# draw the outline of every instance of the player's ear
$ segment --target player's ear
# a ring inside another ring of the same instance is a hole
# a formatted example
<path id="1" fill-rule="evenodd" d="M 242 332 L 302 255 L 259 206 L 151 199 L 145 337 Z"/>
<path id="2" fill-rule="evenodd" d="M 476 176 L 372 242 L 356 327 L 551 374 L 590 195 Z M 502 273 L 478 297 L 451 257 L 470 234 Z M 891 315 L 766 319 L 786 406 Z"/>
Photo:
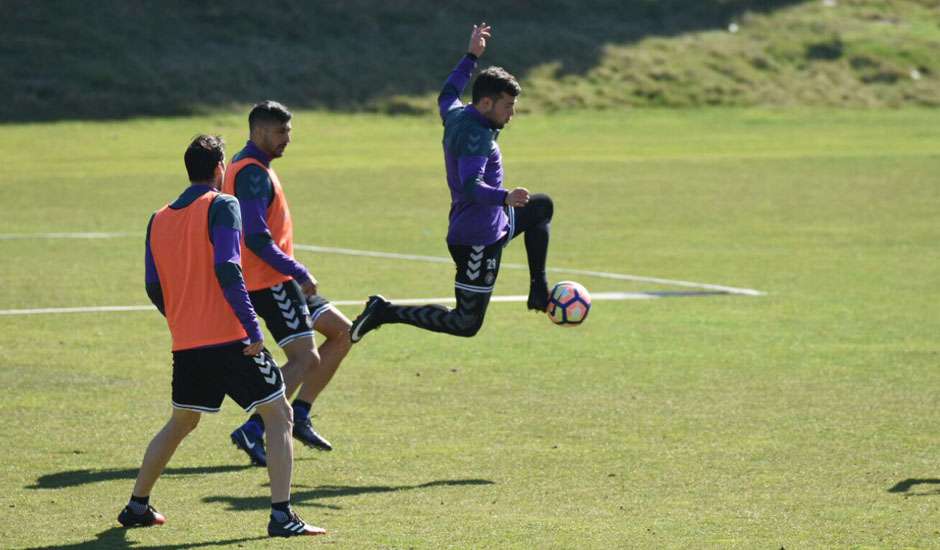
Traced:
<path id="1" fill-rule="evenodd" d="M 217 185 L 215 186 L 220 189 L 224 176 L 225 165 L 224 161 L 219 161 L 216 166 L 214 172 L 214 179 Z"/>
<path id="2" fill-rule="evenodd" d="M 493 99 L 490 97 L 482 97 L 476 105 L 475 103 L 475 108 L 481 113 L 487 113 L 492 109 L 493 105 Z"/>

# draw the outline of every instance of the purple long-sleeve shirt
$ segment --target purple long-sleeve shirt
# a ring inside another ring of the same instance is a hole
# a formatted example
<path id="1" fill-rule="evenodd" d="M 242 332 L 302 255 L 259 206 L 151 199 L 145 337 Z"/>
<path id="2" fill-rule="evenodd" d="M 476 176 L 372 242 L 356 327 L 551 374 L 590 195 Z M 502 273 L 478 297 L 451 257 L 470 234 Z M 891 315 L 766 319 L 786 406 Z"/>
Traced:
<path id="1" fill-rule="evenodd" d="M 239 170 L 235 182 L 235 194 L 239 201 L 246 246 L 255 254 L 280 273 L 290 276 L 302 284 L 311 278 L 305 266 L 281 250 L 273 239 L 266 221 L 268 209 L 274 197 L 273 185 L 266 171 L 255 165 L 249 165 Z M 233 162 L 246 158 L 254 158 L 266 167 L 270 166 L 271 158 L 255 144 L 249 140 L 244 148 L 233 158 Z"/>
<path id="2" fill-rule="evenodd" d="M 489 245 L 503 238 L 508 230 L 508 219 L 504 207 L 508 192 L 503 186 L 503 175 L 501 153 L 496 141 L 499 132 L 473 105 L 465 105 L 460 101 L 460 97 L 469 81 L 476 64 L 476 57 L 467 53 L 459 62 L 446 81 L 438 98 L 439 113 L 444 123 L 444 134 L 443 143 L 446 174 L 452 200 L 449 216 L 448 243 L 462 245 Z"/>
<path id="3" fill-rule="evenodd" d="M 215 274 L 226 300 L 253 343 L 262 340 L 262 333 L 242 276 L 240 264 L 240 216 L 236 199 L 226 195 L 219 195 L 210 205 L 207 228 L 213 248 L 213 260 L 215 268 Z M 145 249 L 145 283 L 148 295 L 156 307 L 165 314 L 163 294 L 150 244 L 150 232 L 153 216 L 148 225 Z M 212 190 L 208 185 L 199 184 L 188 187 L 170 207 L 176 209 L 184 208 L 192 203 L 195 199 Z"/>

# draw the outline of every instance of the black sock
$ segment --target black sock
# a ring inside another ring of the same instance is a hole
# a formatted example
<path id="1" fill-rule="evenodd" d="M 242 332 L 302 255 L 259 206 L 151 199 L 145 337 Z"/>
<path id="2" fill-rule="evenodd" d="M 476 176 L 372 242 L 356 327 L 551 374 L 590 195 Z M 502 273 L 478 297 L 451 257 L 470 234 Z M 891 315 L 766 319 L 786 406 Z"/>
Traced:
<path id="1" fill-rule="evenodd" d="M 533 285 L 540 280 L 546 280 L 545 275 L 548 247 L 554 208 L 553 202 L 549 196 L 542 194 L 533 194 L 529 203 L 520 213 L 516 223 L 523 224 L 524 238 L 530 275 Z"/>
<path id="2" fill-rule="evenodd" d="M 146 512 L 148 508 L 149 504 L 149 495 L 144 497 L 138 497 L 132 494 L 128 506 L 134 514 L 142 514 Z"/>
<path id="3" fill-rule="evenodd" d="M 284 501 L 276 503 L 272 502 L 271 506 L 272 510 L 271 516 L 275 521 L 284 522 L 290 518 L 291 514 L 291 510 L 289 501 Z"/>
<path id="4" fill-rule="evenodd" d="M 303 420 L 309 417 L 310 410 L 312 406 L 312 403 L 299 399 L 295 399 L 292 403 L 292 407 L 294 412 L 295 421 L 299 419 Z"/>
<path id="5" fill-rule="evenodd" d="M 530 276 L 530 280 L 533 285 L 544 282 L 547 284 L 546 269 L 546 265 L 550 231 L 550 223 L 545 223 L 529 229 L 525 234 L 524 238 Z"/>

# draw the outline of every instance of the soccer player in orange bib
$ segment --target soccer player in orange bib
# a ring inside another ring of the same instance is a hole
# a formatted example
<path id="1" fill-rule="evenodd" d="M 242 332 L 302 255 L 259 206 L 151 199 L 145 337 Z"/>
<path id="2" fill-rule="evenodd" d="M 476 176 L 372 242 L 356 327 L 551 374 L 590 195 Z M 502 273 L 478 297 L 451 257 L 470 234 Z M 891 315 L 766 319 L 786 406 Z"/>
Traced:
<path id="1" fill-rule="evenodd" d="M 245 147 L 235 155 L 224 176 L 223 191 L 238 198 L 243 224 L 242 255 L 245 278 L 252 305 L 288 358 L 283 368 L 288 398 L 299 388 L 292 404 L 294 419 L 293 436 L 306 446 L 325 451 L 332 450 L 332 445 L 312 427 L 309 412 L 313 402 L 330 381 L 350 348 L 349 333 L 350 321 L 318 293 L 317 281 L 304 266 L 293 257 L 293 235 L 291 214 L 283 187 L 271 165 L 273 160 L 281 157 L 291 140 L 292 115 L 285 106 L 271 100 L 255 104 L 248 116 L 250 138 Z M 263 435 L 265 425 L 261 416 L 254 415 L 231 434 L 232 442 L 247 454 L 254 464 L 263 466 L 266 462 Z M 313 337 L 315 330 L 327 338 L 318 350 Z"/>
<path id="2" fill-rule="evenodd" d="M 291 409 L 286 399 L 282 374 L 267 349 L 242 276 L 239 240 L 241 222 L 237 199 L 218 192 L 224 172 L 224 144 L 219 137 L 199 135 L 187 149 L 184 158 L 191 185 L 173 202 L 152 215 L 147 232 L 145 266 L 147 292 L 156 307 L 165 316 L 171 334 L 173 362 L 171 418 L 147 448 L 130 500 L 117 519 L 125 527 L 161 526 L 167 519 L 149 503 L 150 492 L 180 443 L 197 425 L 202 413 L 218 412 L 226 394 L 247 411 L 257 410 L 268 427 L 269 473 L 272 503 L 268 535 L 284 537 L 324 534 L 325 530 L 306 524 L 290 507 L 290 487 L 292 467 Z"/>

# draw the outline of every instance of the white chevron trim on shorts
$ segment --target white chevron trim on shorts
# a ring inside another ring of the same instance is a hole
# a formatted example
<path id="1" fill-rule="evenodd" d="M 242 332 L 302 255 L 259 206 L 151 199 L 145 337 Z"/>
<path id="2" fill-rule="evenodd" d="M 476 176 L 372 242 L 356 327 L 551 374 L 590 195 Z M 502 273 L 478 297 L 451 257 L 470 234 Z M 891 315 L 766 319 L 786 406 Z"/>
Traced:
<path id="1" fill-rule="evenodd" d="M 509 221 L 508 238 L 504 242 L 504 246 L 508 245 L 512 239 L 515 232 L 515 209 L 512 207 L 507 207 L 508 223 Z"/>
<path id="2" fill-rule="evenodd" d="M 481 293 L 492 293 L 493 289 L 493 286 L 486 287 L 484 286 L 478 286 L 466 284 L 465 283 L 455 282 L 455 288 L 463 290 L 470 292 Z"/>
<path id="3" fill-rule="evenodd" d="M 259 405 L 263 405 L 264 404 L 275 400 L 279 397 L 284 395 L 285 391 L 283 385 L 282 385 L 280 389 L 266 397 L 256 401 L 252 403 L 247 407 L 244 408 L 245 412 L 249 412 Z"/>
<path id="4" fill-rule="evenodd" d="M 171 400 L 172 406 L 179 409 L 190 410 L 203 413 L 218 413 L 220 410 L 220 408 L 211 408 L 192 405 L 181 404 Z"/>
<path id="5" fill-rule="evenodd" d="M 282 348 L 289 343 L 295 340 L 305 337 L 314 335 L 314 331 L 311 330 L 293 334 L 288 336 L 281 340 L 277 342 L 278 346 Z M 360 304 L 362 302 L 355 302 L 356 304 Z"/>
<path id="6" fill-rule="evenodd" d="M 260 354 L 251 358 L 259 365 L 259 369 L 264 376 L 266 382 L 273 385 L 277 379 L 277 373 L 273 369 L 277 368 L 275 364 L 267 362 L 263 355 Z"/>
<path id="7" fill-rule="evenodd" d="M 280 283 L 271 287 L 272 294 L 283 318 L 287 327 L 291 329 L 298 328 L 302 320 L 301 316 L 298 316 L 292 300 L 289 298 L 287 289 Z"/>

